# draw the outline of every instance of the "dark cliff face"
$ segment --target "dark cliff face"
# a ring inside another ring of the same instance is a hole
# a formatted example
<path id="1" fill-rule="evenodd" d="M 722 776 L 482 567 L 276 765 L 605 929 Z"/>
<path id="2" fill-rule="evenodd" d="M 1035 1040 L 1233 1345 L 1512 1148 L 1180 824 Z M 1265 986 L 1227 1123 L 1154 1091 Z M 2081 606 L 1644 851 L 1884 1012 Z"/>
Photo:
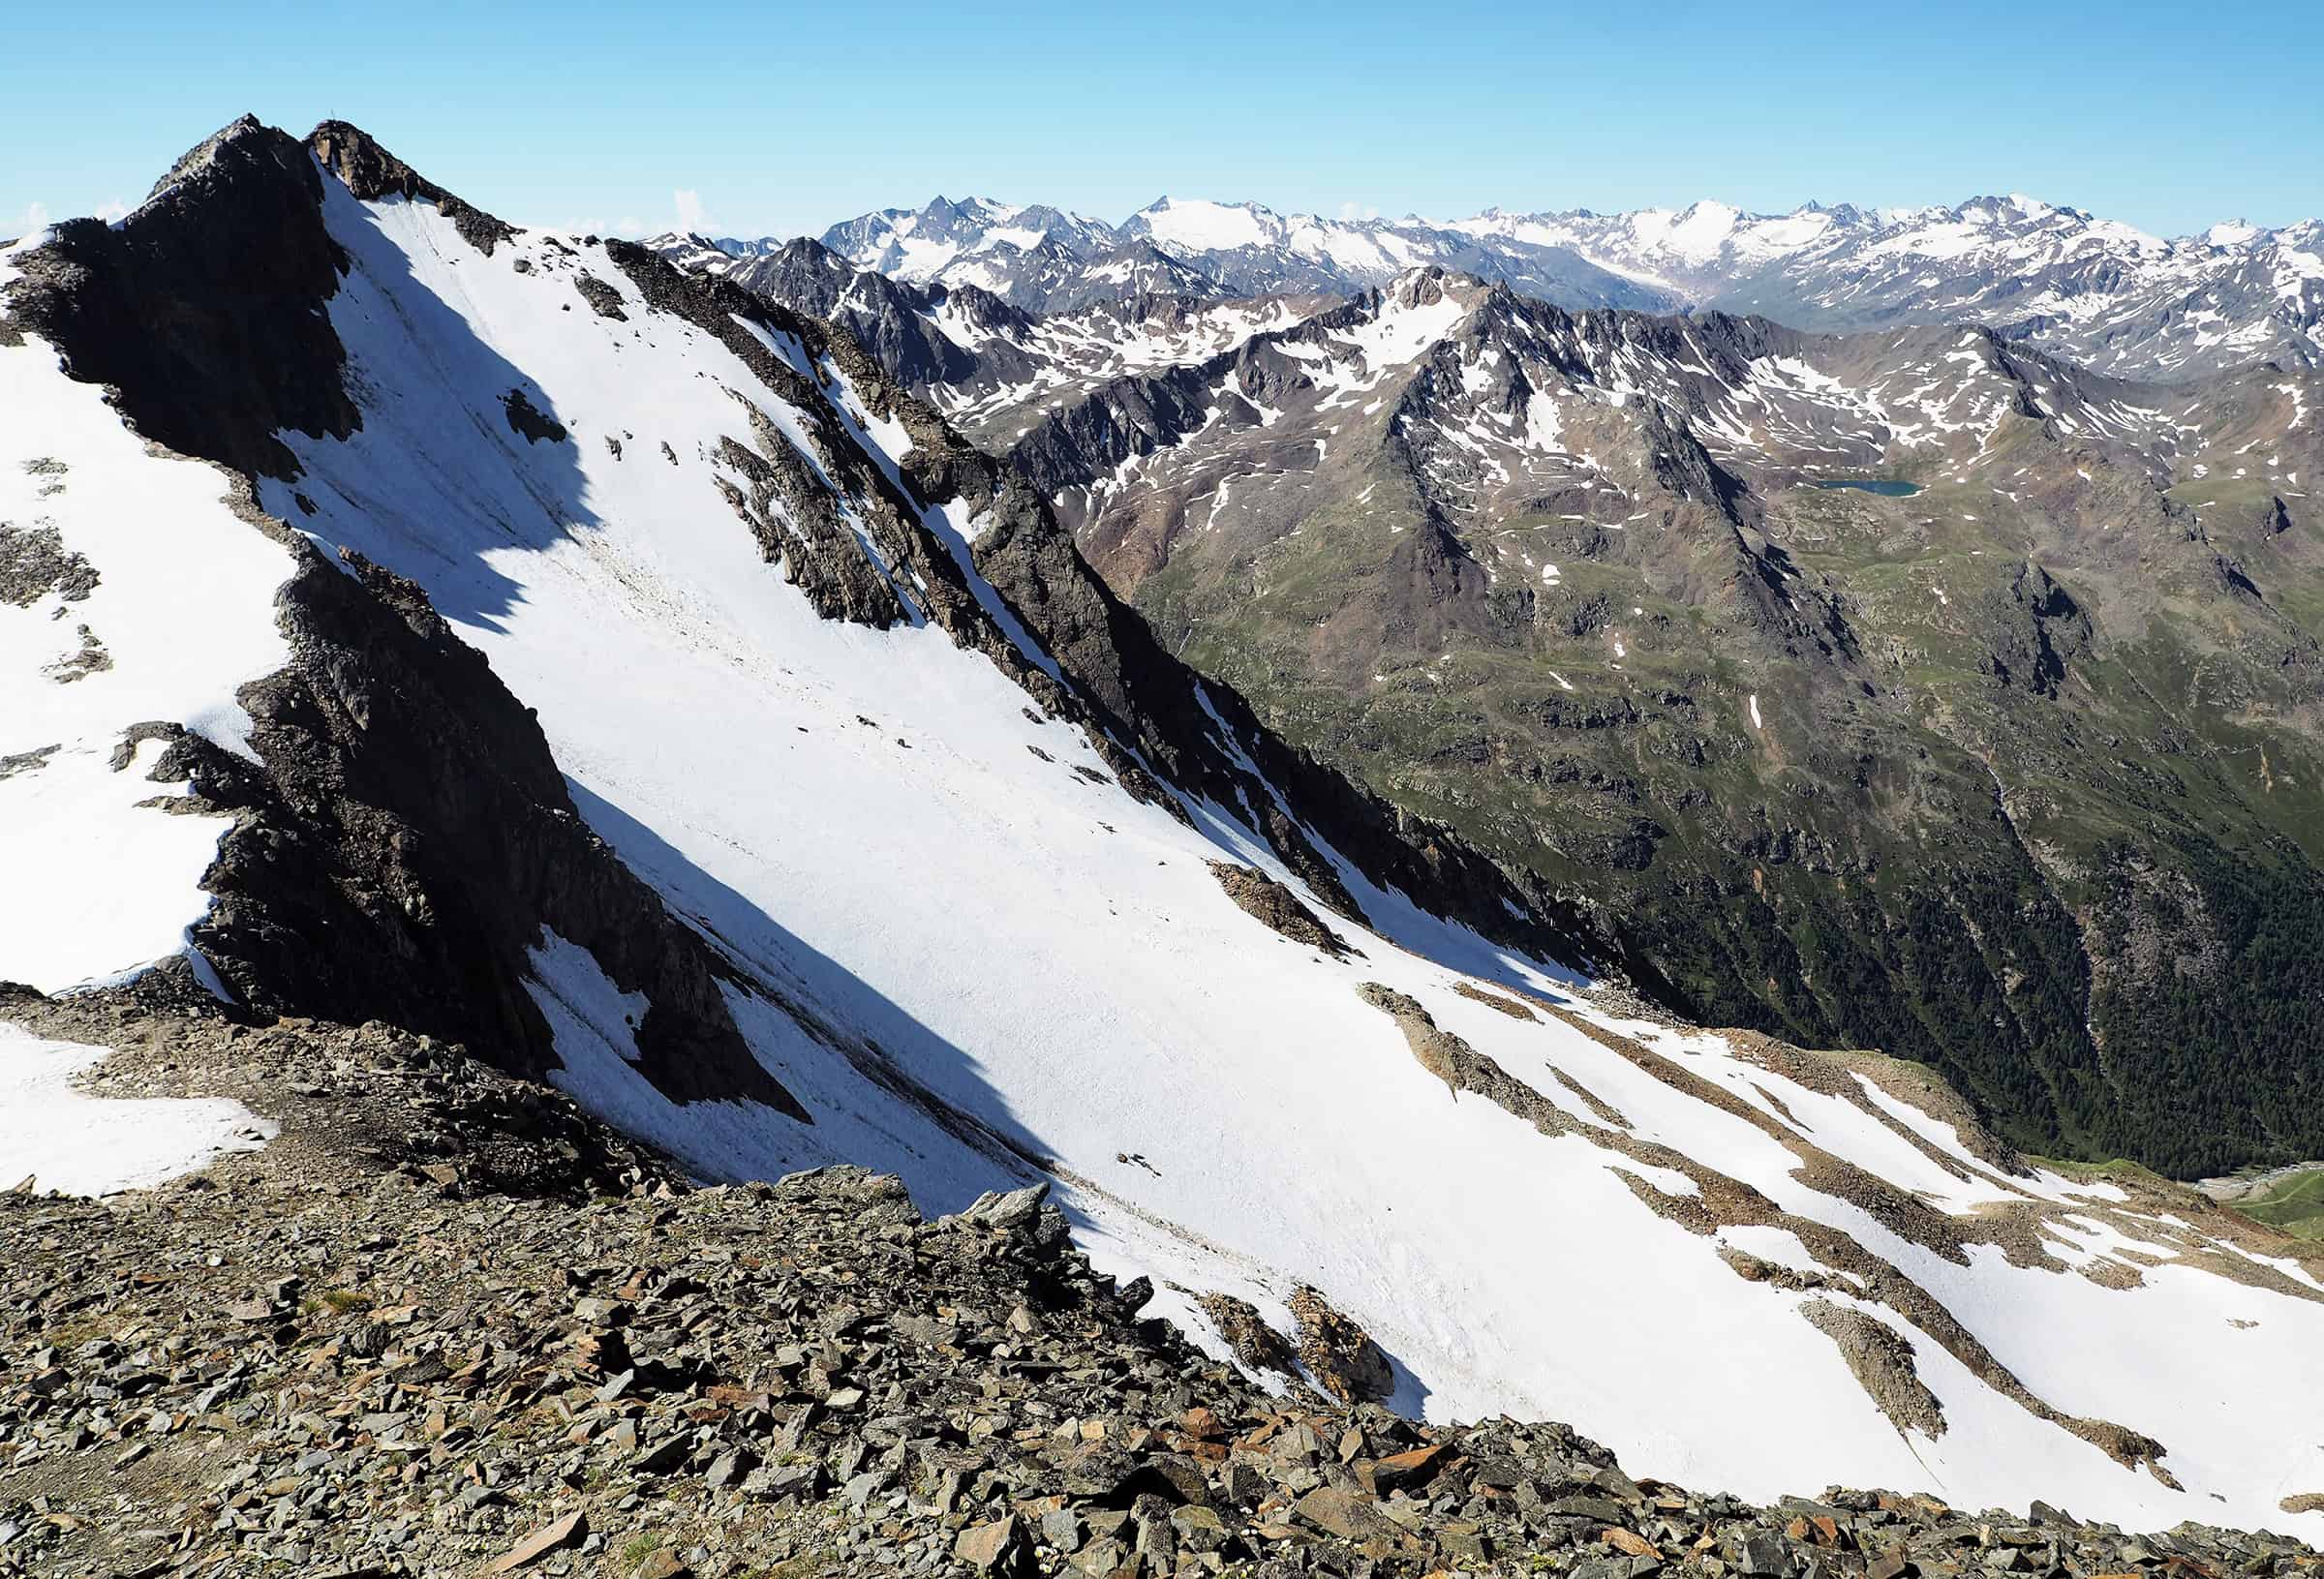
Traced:
<path id="1" fill-rule="evenodd" d="M 1027 319 L 981 290 L 950 292 L 908 285 L 854 266 L 814 240 L 800 237 L 776 251 L 735 265 L 723 278 L 765 298 L 814 318 L 832 320 L 858 340 L 878 363 L 915 389 L 950 384 L 970 377 L 981 359 L 938 329 L 933 317 L 949 299 L 965 319 L 987 328 L 1024 327 Z"/>
<path id="2" fill-rule="evenodd" d="M 114 227 L 87 218 L 60 225 L 50 242 L 20 260 L 24 278 L 11 294 L 11 317 L 61 348 L 76 379 L 114 387 L 122 412 L 145 437 L 179 452 L 218 461 L 245 473 L 292 476 L 296 464 L 274 435 L 279 429 L 344 438 L 361 423 L 340 379 L 346 356 L 322 305 L 335 293 L 346 258 L 321 223 L 321 178 L 299 142 L 246 116 L 185 156 L 140 207 Z"/>

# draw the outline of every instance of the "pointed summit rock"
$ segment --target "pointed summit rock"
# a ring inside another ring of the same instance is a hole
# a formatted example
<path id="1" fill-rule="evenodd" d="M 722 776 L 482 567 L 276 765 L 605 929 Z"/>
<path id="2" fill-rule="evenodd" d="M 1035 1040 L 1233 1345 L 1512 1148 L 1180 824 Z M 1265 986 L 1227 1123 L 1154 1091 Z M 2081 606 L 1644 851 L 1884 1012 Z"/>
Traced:
<path id="1" fill-rule="evenodd" d="M 462 236 L 488 256 L 517 228 L 478 209 L 420 175 L 360 129 L 343 121 L 327 120 L 318 125 L 310 134 L 306 145 L 318 163 L 340 178 L 358 200 L 370 201 L 392 196 L 433 202 L 451 220 Z"/>

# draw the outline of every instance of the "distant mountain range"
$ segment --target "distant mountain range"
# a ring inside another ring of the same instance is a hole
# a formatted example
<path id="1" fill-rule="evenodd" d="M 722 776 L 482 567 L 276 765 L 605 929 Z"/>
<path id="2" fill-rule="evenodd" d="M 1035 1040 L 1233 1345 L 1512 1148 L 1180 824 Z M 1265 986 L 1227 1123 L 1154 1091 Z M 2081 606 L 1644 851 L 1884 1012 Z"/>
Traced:
<path id="1" fill-rule="evenodd" d="M 1212 298 L 1290 292 L 1352 293 L 1383 285 L 1415 265 L 1452 269 L 1568 309 L 1612 307 L 1656 312 L 1715 310 L 1765 316 L 1792 327 L 1826 331 L 1972 321 L 2095 369 L 2125 377 L 2178 379 L 2269 360 L 2299 368 L 2324 364 L 2324 221 L 2269 228 L 2234 221 L 2175 240 L 2021 195 L 1903 210 L 1810 204 L 1786 215 L 1757 215 L 1714 201 L 1618 214 L 1488 212 L 1452 222 L 1283 215 L 1258 204 L 1161 198 L 1117 225 L 1055 208 L 939 197 L 919 209 L 880 209 L 830 228 L 820 244 L 853 264 L 915 286 L 980 288 L 1019 309 L 1049 314 L 1156 291 Z M 681 260 L 709 251 L 745 262 L 778 252 L 780 243 L 666 234 L 648 244 Z"/>

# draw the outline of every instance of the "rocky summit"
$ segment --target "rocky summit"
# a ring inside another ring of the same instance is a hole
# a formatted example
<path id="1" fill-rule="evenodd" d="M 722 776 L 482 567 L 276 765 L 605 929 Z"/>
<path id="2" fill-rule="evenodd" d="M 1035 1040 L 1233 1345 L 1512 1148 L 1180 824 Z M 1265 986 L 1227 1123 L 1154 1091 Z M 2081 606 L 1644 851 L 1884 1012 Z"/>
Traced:
<path id="1" fill-rule="evenodd" d="M 2313 1572 L 2324 1533 L 2324 1253 L 2311 1233 L 2317 1083 L 2315 375 L 2285 364 L 2133 380 L 1961 321 L 1826 332 L 1660 299 L 1679 251 L 1772 257 L 1773 231 L 1705 214 L 1516 257 L 1477 226 L 1418 259 L 1409 227 L 1164 200 L 1126 227 L 960 198 L 780 244 L 722 240 L 698 211 L 656 244 L 507 221 L 344 120 L 297 136 L 244 115 L 199 141 L 119 215 L 30 226 L 0 252 L 0 1576 L 444 1576 L 1505 1574 L 1725 1579 L 2261 1579 Z M 2094 225 L 2018 210 L 2063 249 Z"/>

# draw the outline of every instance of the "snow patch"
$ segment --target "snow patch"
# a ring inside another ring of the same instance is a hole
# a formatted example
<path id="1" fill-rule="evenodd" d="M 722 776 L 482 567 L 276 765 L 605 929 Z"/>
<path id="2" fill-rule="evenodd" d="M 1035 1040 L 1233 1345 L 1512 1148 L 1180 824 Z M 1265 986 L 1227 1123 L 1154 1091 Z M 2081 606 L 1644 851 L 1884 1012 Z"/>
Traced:
<path id="1" fill-rule="evenodd" d="M 32 1178 L 41 1190 L 89 1198 L 152 1187 L 200 1169 L 222 1155 L 258 1149 L 279 1135 L 279 1126 L 228 1098 L 123 1099 L 89 1095 L 74 1083 L 110 1054 L 107 1048 L 41 1039 L 17 1025 L 0 1022 L 0 1189 Z"/>

